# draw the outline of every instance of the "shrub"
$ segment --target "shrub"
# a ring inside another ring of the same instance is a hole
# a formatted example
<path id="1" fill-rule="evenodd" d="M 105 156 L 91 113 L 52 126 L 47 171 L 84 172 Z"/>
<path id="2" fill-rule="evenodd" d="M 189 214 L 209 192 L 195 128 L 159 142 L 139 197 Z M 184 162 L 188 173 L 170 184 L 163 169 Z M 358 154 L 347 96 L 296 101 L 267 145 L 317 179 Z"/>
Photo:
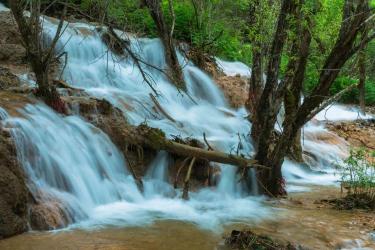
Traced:
<path id="1" fill-rule="evenodd" d="M 341 176 L 341 186 L 347 189 L 348 193 L 346 197 L 348 202 L 353 206 L 363 204 L 369 208 L 375 209 L 375 162 L 374 164 L 375 151 L 371 151 L 363 149 L 353 149 L 350 151 L 350 155 L 342 164 L 338 164 L 339 172 Z"/>

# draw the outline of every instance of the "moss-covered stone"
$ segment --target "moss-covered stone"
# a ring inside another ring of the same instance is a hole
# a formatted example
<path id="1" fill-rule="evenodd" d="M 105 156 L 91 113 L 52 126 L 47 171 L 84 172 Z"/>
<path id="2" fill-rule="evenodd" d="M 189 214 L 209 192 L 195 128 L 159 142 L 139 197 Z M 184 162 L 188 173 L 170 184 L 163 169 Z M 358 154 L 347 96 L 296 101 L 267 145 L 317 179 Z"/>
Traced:
<path id="1" fill-rule="evenodd" d="M 166 137 L 165 133 L 161 130 L 157 128 L 155 128 L 149 127 L 145 122 L 137 127 L 137 131 L 145 137 L 147 141 L 147 144 L 151 147 L 155 149 L 163 149 L 168 142 L 166 139 Z"/>

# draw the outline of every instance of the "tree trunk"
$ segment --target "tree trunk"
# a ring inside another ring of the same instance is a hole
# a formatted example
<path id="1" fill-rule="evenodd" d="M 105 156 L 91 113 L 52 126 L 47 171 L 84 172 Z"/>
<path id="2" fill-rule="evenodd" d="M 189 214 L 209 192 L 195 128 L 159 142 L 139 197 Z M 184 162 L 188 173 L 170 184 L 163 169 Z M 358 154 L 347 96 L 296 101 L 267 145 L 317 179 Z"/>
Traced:
<path id="1" fill-rule="evenodd" d="M 54 85 L 50 83 L 49 74 L 49 68 L 54 56 L 54 50 L 62 31 L 63 22 L 66 11 L 65 7 L 55 35 L 49 47 L 44 48 L 42 45 L 42 34 L 41 15 L 40 11 L 41 5 L 40 1 L 31 1 L 31 12 L 29 18 L 25 18 L 24 13 L 26 6 L 22 0 L 15 0 L 10 2 L 10 6 L 13 15 L 17 23 L 26 52 L 27 58 L 32 70 L 35 75 L 38 88 L 36 94 L 42 98 L 47 104 L 60 113 L 66 113 L 66 108 L 64 103 L 60 97 Z"/>
<path id="2" fill-rule="evenodd" d="M 184 81 L 182 69 L 179 63 L 176 51 L 174 47 L 173 40 L 173 27 L 169 30 L 165 20 L 161 6 L 161 0 L 144 0 L 144 4 L 148 7 L 150 14 L 153 19 L 157 29 L 159 37 L 160 38 L 164 48 L 165 56 L 167 65 L 169 68 L 169 74 L 174 82 L 176 86 L 184 91 L 186 90 L 185 82 Z M 174 19 L 173 7 L 173 3 L 169 2 L 172 18 Z"/>
<path id="3" fill-rule="evenodd" d="M 295 161 L 299 163 L 303 163 L 304 162 L 303 155 L 303 150 L 301 141 L 302 139 L 302 131 L 303 130 L 299 129 L 295 138 L 295 140 L 294 140 L 289 148 L 289 152 L 288 156 Z"/>
<path id="4" fill-rule="evenodd" d="M 359 82 L 358 86 L 359 92 L 359 102 L 360 108 L 362 113 L 365 114 L 365 92 L 366 72 L 366 63 L 365 65 L 366 58 L 366 54 L 364 50 L 361 50 L 359 53 L 358 65 L 359 69 Z"/>

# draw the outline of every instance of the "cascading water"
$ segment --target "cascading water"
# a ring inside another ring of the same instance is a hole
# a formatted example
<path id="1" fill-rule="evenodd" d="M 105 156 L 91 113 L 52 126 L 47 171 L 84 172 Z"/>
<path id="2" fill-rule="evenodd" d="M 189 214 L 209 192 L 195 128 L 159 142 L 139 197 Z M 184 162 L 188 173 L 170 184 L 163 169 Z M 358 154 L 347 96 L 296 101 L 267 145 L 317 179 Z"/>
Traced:
<path id="1" fill-rule="evenodd" d="M 35 192 L 42 189 L 66 203 L 76 226 L 111 225 L 138 225 L 147 224 L 157 219 L 174 219 L 190 221 L 208 229 L 217 229 L 218 225 L 234 220 L 245 219 L 259 219 L 268 215 L 271 211 L 260 203 L 261 197 L 247 197 L 239 183 L 234 167 L 221 165 L 222 177 L 216 190 L 204 189 L 192 194 L 190 201 L 182 201 L 180 191 L 174 189 L 165 181 L 165 173 L 169 158 L 166 152 L 160 152 L 151 165 L 144 179 L 144 194 L 140 193 L 126 167 L 123 157 L 105 134 L 77 116 L 61 117 L 42 104 L 27 106 L 22 112 L 23 118 L 8 118 L 3 122 L 11 127 L 16 141 L 20 159 L 33 185 L 30 189 Z M 241 153 L 250 157 L 254 149 L 246 136 L 252 125 L 244 118 L 248 115 L 243 107 L 237 110 L 229 108 L 223 94 L 209 77 L 179 54 L 179 59 L 183 69 L 188 95 L 178 92 L 165 76 L 156 70 L 145 66 L 144 70 L 151 75 L 156 83 L 155 87 L 159 93 L 158 101 L 163 108 L 175 121 L 169 119 L 153 111 L 155 104 L 150 97 L 151 89 L 143 80 L 139 71 L 127 57 L 120 60 L 108 50 L 101 40 L 100 34 L 94 26 L 78 23 L 69 25 L 59 42 L 58 50 L 67 52 L 68 60 L 62 77 L 73 86 L 81 88 L 91 95 L 108 100 L 123 111 L 128 120 L 135 125 L 146 121 L 150 126 L 160 128 L 169 136 L 176 135 L 195 138 L 202 140 L 204 132 L 209 142 L 217 149 L 228 152 L 235 152 L 241 139 L 242 144 Z M 157 67 L 166 68 L 162 47 L 158 39 L 137 39 L 130 36 L 131 47 L 143 60 Z M 303 172 L 289 166 L 294 164 L 288 161 L 284 165 L 284 174 L 292 180 L 305 180 L 306 174 L 309 179 L 314 174 Z M 53 36 L 56 30 L 55 22 L 45 20 L 44 27 L 46 36 Z M 222 67 L 230 67 L 231 74 L 236 74 L 236 68 L 222 61 Z M 241 72 L 249 73 L 241 64 Z M 254 180 L 254 187 L 252 191 L 256 193 Z"/>
<path id="2" fill-rule="evenodd" d="M 178 198 L 182 195 L 166 182 L 166 167 L 169 159 L 167 153 L 161 151 L 151 165 L 147 174 L 144 179 L 144 194 L 140 193 L 132 177 L 126 169 L 126 164 L 122 155 L 103 132 L 76 116 L 62 117 L 43 104 L 27 105 L 22 111 L 22 118 L 14 118 L 7 116 L 5 112 L 1 112 L 4 126 L 10 128 L 15 139 L 19 158 L 23 165 L 30 181 L 29 187 L 33 194 L 42 199 L 54 196 L 65 205 L 66 212 L 76 224 L 71 227 L 90 227 L 104 225 L 119 225 L 123 226 L 148 224 L 157 219 L 173 219 L 191 221 L 204 228 L 216 230 L 219 225 L 229 220 L 238 219 L 251 219 L 255 220 L 268 216 L 271 211 L 265 207 L 259 212 L 261 198 L 250 198 L 236 199 L 230 196 L 225 197 L 219 192 L 204 189 L 196 193 L 191 193 L 191 201 L 184 201 Z M 40 197 L 40 190 L 47 194 Z"/>
<path id="3" fill-rule="evenodd" d="M 81 24 L 71 24 L 60 40 L 60 49 L 66 51 L 69 56 L 64 74 L 64 79 L 73 86 L 85 89 L 89 93 L 97 97 L 106 99 L 119 108 L 123 110 L 129 121 L 136 125 L 146 121 L 150 126 L 162 129 L 167 136 L 178 135 L 184 137 L 192 137 L 203 141 L 203 133 L 205 133 L 208 139 L 217 149 L 229 152 L 235 150 L 239 142 L 239 137 L 244 137 L 250 129 L 250 125 L 245 118 L 246 114 L 244 108 L 236 111 L 230 109 L 222 93 L 211 79 L 202 71 L 178 54 L 183 70 L 188 91 L 188 95 L 180 93 L 159 70 L 148 67 L 143 68 L 150 75 L 156 83 L 155 87 L 159 93 L 158 101 L 163 108 L 176 122 L 170 120 L 152 111 L 155 104 L 150 97 L 151 88 L 145 84 L 139 70 L 134 67 L 133 61 L 128 58 L 119 58 L 111 52 L 101 40 L 101 34 L 92 26 L 85 25 Z M 132 48 L 144 61 L 162 69 L 166 67 L 162 45 L 158 39 L 139 39 L 129 36 Z M 228 166 L 222 166 L 223 176 L 219 185 L 220 190 L 231 195 L 239 195 L 241 187 L 236 184 L 235 168 Z M 45 26 L 46 33 L 53 36 L 56 28 L 54 24 L 48 22 Z M 251 143 L 244 143 L 241 153 L 248 155 L 253 151 Z M 242 141 L 248 141 L 245 137 Z M 84 46 L 79 45 L 84 42 Z M 190 97 L 194 98 L 193 102 Z"/>

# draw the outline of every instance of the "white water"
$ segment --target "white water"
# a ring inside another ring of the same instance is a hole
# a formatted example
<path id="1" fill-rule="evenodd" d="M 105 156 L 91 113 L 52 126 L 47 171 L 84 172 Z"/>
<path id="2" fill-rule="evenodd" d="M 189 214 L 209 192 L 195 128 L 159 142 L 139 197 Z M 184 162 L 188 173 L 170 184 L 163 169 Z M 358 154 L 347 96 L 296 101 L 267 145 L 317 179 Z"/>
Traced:
<path id="1" fill-rule="evenodd" d="M 224 73 L 226 75 L 230 76 L 234 76 L 239 75 L 243 77 L 250 77 L 251 75 L 251 69 L 245 64 L 241 62 L 230 62 L 222 60 L 218 58 L 216 58 L 216 62 L 219 67 Z"/>
<path id="2" fill-rule="evenodd" d="M 0 4 L 0 11 L 9 11 L 9 9 L 5 7 L 1 2 Z"/>
<path id="3" fill-rule="evenodd" d="M 331 106 L 330 106 L 325 109 L 318 114 L 317 114 L 315 118 L 320 121 L 328 120 L 331 121 L 346 121 L 360 119 L 369 119 L 373 117 L 369 114 L 365 115 L 361 114 L 360 110 L 356 108 L 343 105 L 336 104 Z"/>
<path id="4" fill-rule="evenodd" d="M 29 177 L 36 186 L 31 188 L 46 190 L 66 203 L 73 214 L 73 219 L 77 222 L 73 227 L 88 227 L 106 225 L 139 225 L 151 223 L 157 219 L 173 219 L 190 221 L 204 228 L 216 230 L 222 225 L 231 221 L 260 219 L 269 216 L 272 211 L 261 204 L 261 198 L 247 196 L 245 190 L 238 183 L 234 167 L 222 165 L 222 178 L 216 190 L 204 189 L 196 193 L 192 193 L 190 201 L 182 201 L 180 191 L 174 189 L 166 182 L 165 173 L 169 159 L 167 154 L 162 152 L 158 155 L 150 167 L 145 179 L 145 191 L 143 195 L 137 190 L 133 180 L 126 169 L 126 164 L 122 156 L 106 135 L 77 116 L 62 118 L 47 107 L 40 104 L 35 106 L 28 106 L 23 112 L 25 118 L 8 118 L 5 123 L 14 128 L 14 135 L 17 140 L 18 152 Z M 246 112 L 244 108 L 234 110 L 229 107 L 222 93 L 211 79 L 203 72 L 180 56 L 189 95 L 195 99 L 196 104 L 187 96 L 178 92 L 174 86 L 160 73 L 150 68 L 144 68 L 153 78 L 160 96 L 158 100 L 168 114 L 178 122 L 172 122 L 153 110 L 154 104 L 150 98 L 151 88 L 144 83 L 139 71 L 127 57 L 121 60 L 108 51 L 94 27 L 83 24 L 71 24 L 59 42 L 60 50 L 65 50 L 69 56 L 63 77 L 69 84 L 84 89 L 91 95 L 106 99 L 122 110 L 131 123 L 138 124 L 145 121 L 151 126 L 161 128 L 168 136 L 177 135 L 196 138 L 202 141 L 204 133 L 215 148 L 228 152 L 235 152 L 240 136 L 242 143 L 241 153 L 249 156 L 253 150 L 250 139 L 246 136 L 251 126 L 245 118 Z M 164 68 L 165 64 L 161 43 L 156 39 L 139 39 L 131 38 L 133 48 L 148 63 Z M 323 178 L 327 178 L 326 183 L 333 183 L 332 175 L 320 175 L 304 169 L 287 160 L 283 166 L 285 177 L 294 183 L 322 183 Z M 326 158 L 326 149 L 320 145 L 312 145 L 313 141 L 304 141 L 327 161 L 319 161 L 320 169 L 327 169 L 328 162 L 338 159 L 336 152 L 342 152 L 340 147 Z M 55 31 L 55 24 L 46 21 L 44 26 L 48 35 L 53 36 Z M 237 74 L 237 69 L 231 66 L 227 71 Z M 246 71 L 241 64 L 240 72 Z"/>

